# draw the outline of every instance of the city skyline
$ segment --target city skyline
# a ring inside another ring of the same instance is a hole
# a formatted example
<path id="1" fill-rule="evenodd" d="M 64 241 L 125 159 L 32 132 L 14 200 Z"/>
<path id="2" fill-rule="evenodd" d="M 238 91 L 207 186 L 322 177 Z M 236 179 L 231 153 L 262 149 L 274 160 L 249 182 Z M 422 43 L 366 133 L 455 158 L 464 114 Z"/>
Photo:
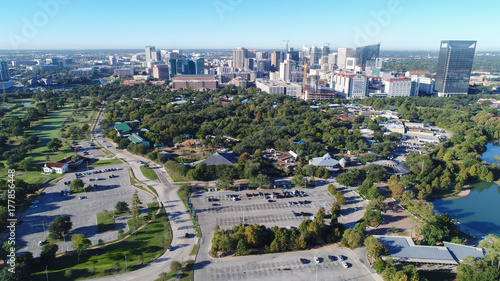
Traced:
<path id="1" fill-rule="evenodd" d="M 473 39 L 478 41 L 477 51 L 500 51 L 500 45 L 494 36 L 495 30 L 489 19 L 495 16 L 497 2 L 485 1 L 481 5 L 492 5 L 492 9 L 483 9 L 480 16 L 469 22 L 472 5 L 470 1 L 454 1 L 453 6 L 446 3 L 425 1 L 390 0 L 382 2 L 360 1 L 355 5 L 347 2 L 332 3 L 328 1 L 315 1 L 315 5 L 298 2 L 294 6 L 290 1 L 280 2 L 219 0 L 211 1 L 192 0 L 188 7 L 184 2 L 168 2 L 154 1 L 145 6 L 141 2 L 91 1 L 81 2 L 66 0 L 43 0 L 23 2 L 9 2 L 2 4 L 9 13 L 3 18 L 6 23 L 0 27 L 0 49 L 7 50 L 40 49 L 137 49 L 150 44 L 160 49 L 231 49 L 239 46 L 248 48 L 267 49 L 282 49 L 285 45 L 284 40 L 290 40 L 290 47 L 299 48 L 304 45 L 320 47 L 327 42 L 332 50 L 341 47 L 352 48 L 382 42 L 381 48 L 385 50 L 438 50 L 440 40 L 468 40 Z"/>

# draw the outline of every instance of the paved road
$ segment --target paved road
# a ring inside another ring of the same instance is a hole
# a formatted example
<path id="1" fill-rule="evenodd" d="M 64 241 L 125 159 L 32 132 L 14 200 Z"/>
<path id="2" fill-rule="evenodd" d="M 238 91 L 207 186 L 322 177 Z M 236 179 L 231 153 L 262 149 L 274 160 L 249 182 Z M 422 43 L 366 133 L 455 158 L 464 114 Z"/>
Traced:
<path id="1" fill-rule="evenodd" d="M 150 161 L 144 158 L 112 147 L 107 147 L 107 149 L 121 159 L 125 160 L 132 169 L 135 175 L 139 180 L 152 187 L 157 191 L 160 202 L 162 202 L 168 215 L 172 229 L 173 235 L 173 239 L 171 244 L 173 248 L 170 252 L 166 252 L 157 259 L 144 267 L 138 270 L 122 274 L 93 279 L 96 280 L 137 281 L 135 280 L 145 281 L 156 280 L 161 272 L 169 272 L 171 261 L 187 261 L 196 241 L 194 228 L 186 208 L 180 199 L 177 194 L 177 187 L 171 185 L 167 179 L 166 171 L 158 166 L 152 167 L 160 179 L 152 181 L 144 177 L 139 167 L 142 165 L 138 163 L 139 160 L 146 161 Z M 96 140 L 102 144 L 104 139 L 96 136 Z M 189 238 L 185 238 L 185 233 L 190 233 Z M 107 141 L 103 143 L 106 148 Z M 101 114 L 100 119 L 103 119 Z"/>

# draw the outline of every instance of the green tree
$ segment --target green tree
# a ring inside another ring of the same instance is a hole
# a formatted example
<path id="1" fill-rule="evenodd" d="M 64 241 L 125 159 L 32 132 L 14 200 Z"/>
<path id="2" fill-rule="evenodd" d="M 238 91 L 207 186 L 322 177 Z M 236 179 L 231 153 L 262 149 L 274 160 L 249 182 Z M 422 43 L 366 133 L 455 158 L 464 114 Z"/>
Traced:
<path id="1" fill-rule="evenodd" d="M 142 203 L 139 198 L 138 191 L 136 190 L 133 195 L 132 200 L 132 217 L 138 219 L 138 218 L 140 214 L 141 205 Z"/>
<path id="2" fill-rule="evenodd" d="M 83 180 L 78 178 L 78 179 L 73 180 L 70 184 L 70 189 L 74 191 L 77 191 L 83 188 L 84 187 L 84 183 Z"/>
<path id="3" fill-rule="evenodd" d="M 364 234 L 359 231 L 355 231 L 354 229 L 347 229 L 344 233 L 341 242 L 345 247 L 354 248 L 356 248 L 362 245 L 363 241 L 363 235 Z"/>
<path id="4" fill-rule="evenodd" d="M 63 237 L 63 235 L 67 235 L 69 231 L 72 227 L 72 223 L 70 217 L 66 215 L 61 215 L 63 216 L 56 217 L 53 221 L 49 227 L 49 236 L 53 239 L 59 239 Z"/>
<path id="5" fill-rule="evenodd" d="M 248 247 L 244 239 L 240 239 L 238 242 L 237 247 L 237 254 L 240 255 L 244 255 L 248 254 Z"/>
<path id="6" fill-rule="evenodd" d="M 119 214 L 124 213 L 128 213 L 130 210 L 127 202 L 123 201 L 119 201 L 115 206 L 115 213 Z"/>
<path id="7" fill-rule="evenodd" d="M 377 259 L 378 259 L 383 255 L 387 255 L 389 252 L 387 248 L 376 238 L 372 236 L 370 236 L 365 239 L 364 243 L 369 256 L 376 260 Z"/>
<path id="8" fill-rule="evenodd" d="M 85 250 L 91 246 L 91 241 L 82 234 L 76 234 L 72 236 L 71 241 L 72 246 L 78 253 L 78 262 L 80 256 Z"/>
<path id="9" fill-rule="evenodd" d="M 182 267 L 182 264 L 178 261 L 172 261 L 170 266 L 170 270 L 174 272 L 178 272 Z"/>
<path id="10" fill-rule="evenodd" d="M 47 148 L 52 151 L 55 152 L 57 151 L 63 146 L 62 141 L 57 138 L 52 138 L 47 144 Z"/>
<path id="11" fill-rule="evenodd" d="M 47 265 L 51 263 L 55 258 L 57 252 L 59 248 L 57 244 L 48 243 L 43 246 L 42 249 L 40 257 L 40 261 L 45 265 Z"/>
<path id="12" fill-rule="evenodd" d="M 291 180 L 291 184 L 297 187 L 304 187 L 306 186 L 305 179 L 302 175 L 295 175 Z"/>

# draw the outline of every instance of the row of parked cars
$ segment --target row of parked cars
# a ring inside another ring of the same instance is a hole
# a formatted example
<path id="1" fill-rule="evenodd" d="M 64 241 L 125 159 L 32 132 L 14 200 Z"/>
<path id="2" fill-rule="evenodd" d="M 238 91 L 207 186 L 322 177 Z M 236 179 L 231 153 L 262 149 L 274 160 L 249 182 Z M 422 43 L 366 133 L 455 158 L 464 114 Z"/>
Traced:
<path id="1" fill-rule="evenodd" d="M 342 264 L 344 268 L 348 268 L 349 267 L 347 263 L 345 261 L 347 258 L 342 255 L 332 256 L 334 255 L 329 255 L 328 258 L 331 262 L 340 261 L 341 261 Z M 321 263 L 323 259 L 315 256 L 314 259 L 314 260 L 317 264 Z M 307 260 L 302 258 L 300 259 L 302 263 L 307 263 Z"/>

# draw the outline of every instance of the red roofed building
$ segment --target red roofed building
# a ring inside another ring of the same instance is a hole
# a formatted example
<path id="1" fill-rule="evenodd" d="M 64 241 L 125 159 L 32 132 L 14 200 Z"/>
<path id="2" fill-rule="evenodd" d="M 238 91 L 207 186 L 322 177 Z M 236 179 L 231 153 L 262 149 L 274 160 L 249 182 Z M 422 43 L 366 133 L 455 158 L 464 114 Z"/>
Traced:
<path id="1" fill-rule="evenodd" d="M 385 92 L 388 96 L 389 97 L 406 97 L 411 95 L 412 86 L 412 82 L 411 79 L 404 77 L 397 77 L 399 78 L 394 78 L 386 79 L 384 82 L 385 88 Z"/>
<path id="2" fill-rule="evenodd" d="M 212 90 L 217 89 L 218 83 L 214 75 L 178 75 L 173 78 L 172 85 L 174 90 L 189 88 L 199 91 Z"/>
<path id="3" fill-rule="evenodd" d="M 69 166 L 73 164 L 77 166 L 83 163 L 83 161 L 87 159 L 88 158 L 78 155 L 76 155 L 76 157 L 73 161 L 72 157 L 68 157 L 61 160 L 57 162 L 45 163 L 42 169 L 44 174 L 50 174 L 55 173 L 62 174 L 66 173 L 69 169 Z"/>
<path id="4" fill-rule="evenodd" d="M 410 77 L 415 75 L 419 75 L 420 76 L 425 75 L 430 73 L 429 70 L 408 70 L 405 74 L 406 77 Z"/>
<path id="5" fill-rule="evenodd" d="M 349 99 L 360 99 L 368 97 L 368 93 L 369 79 L 367 76 L 358 74 L 344 73 L 333 73 L 331 84 L 335 86 L 335 91 L 342 94 Z"/>

